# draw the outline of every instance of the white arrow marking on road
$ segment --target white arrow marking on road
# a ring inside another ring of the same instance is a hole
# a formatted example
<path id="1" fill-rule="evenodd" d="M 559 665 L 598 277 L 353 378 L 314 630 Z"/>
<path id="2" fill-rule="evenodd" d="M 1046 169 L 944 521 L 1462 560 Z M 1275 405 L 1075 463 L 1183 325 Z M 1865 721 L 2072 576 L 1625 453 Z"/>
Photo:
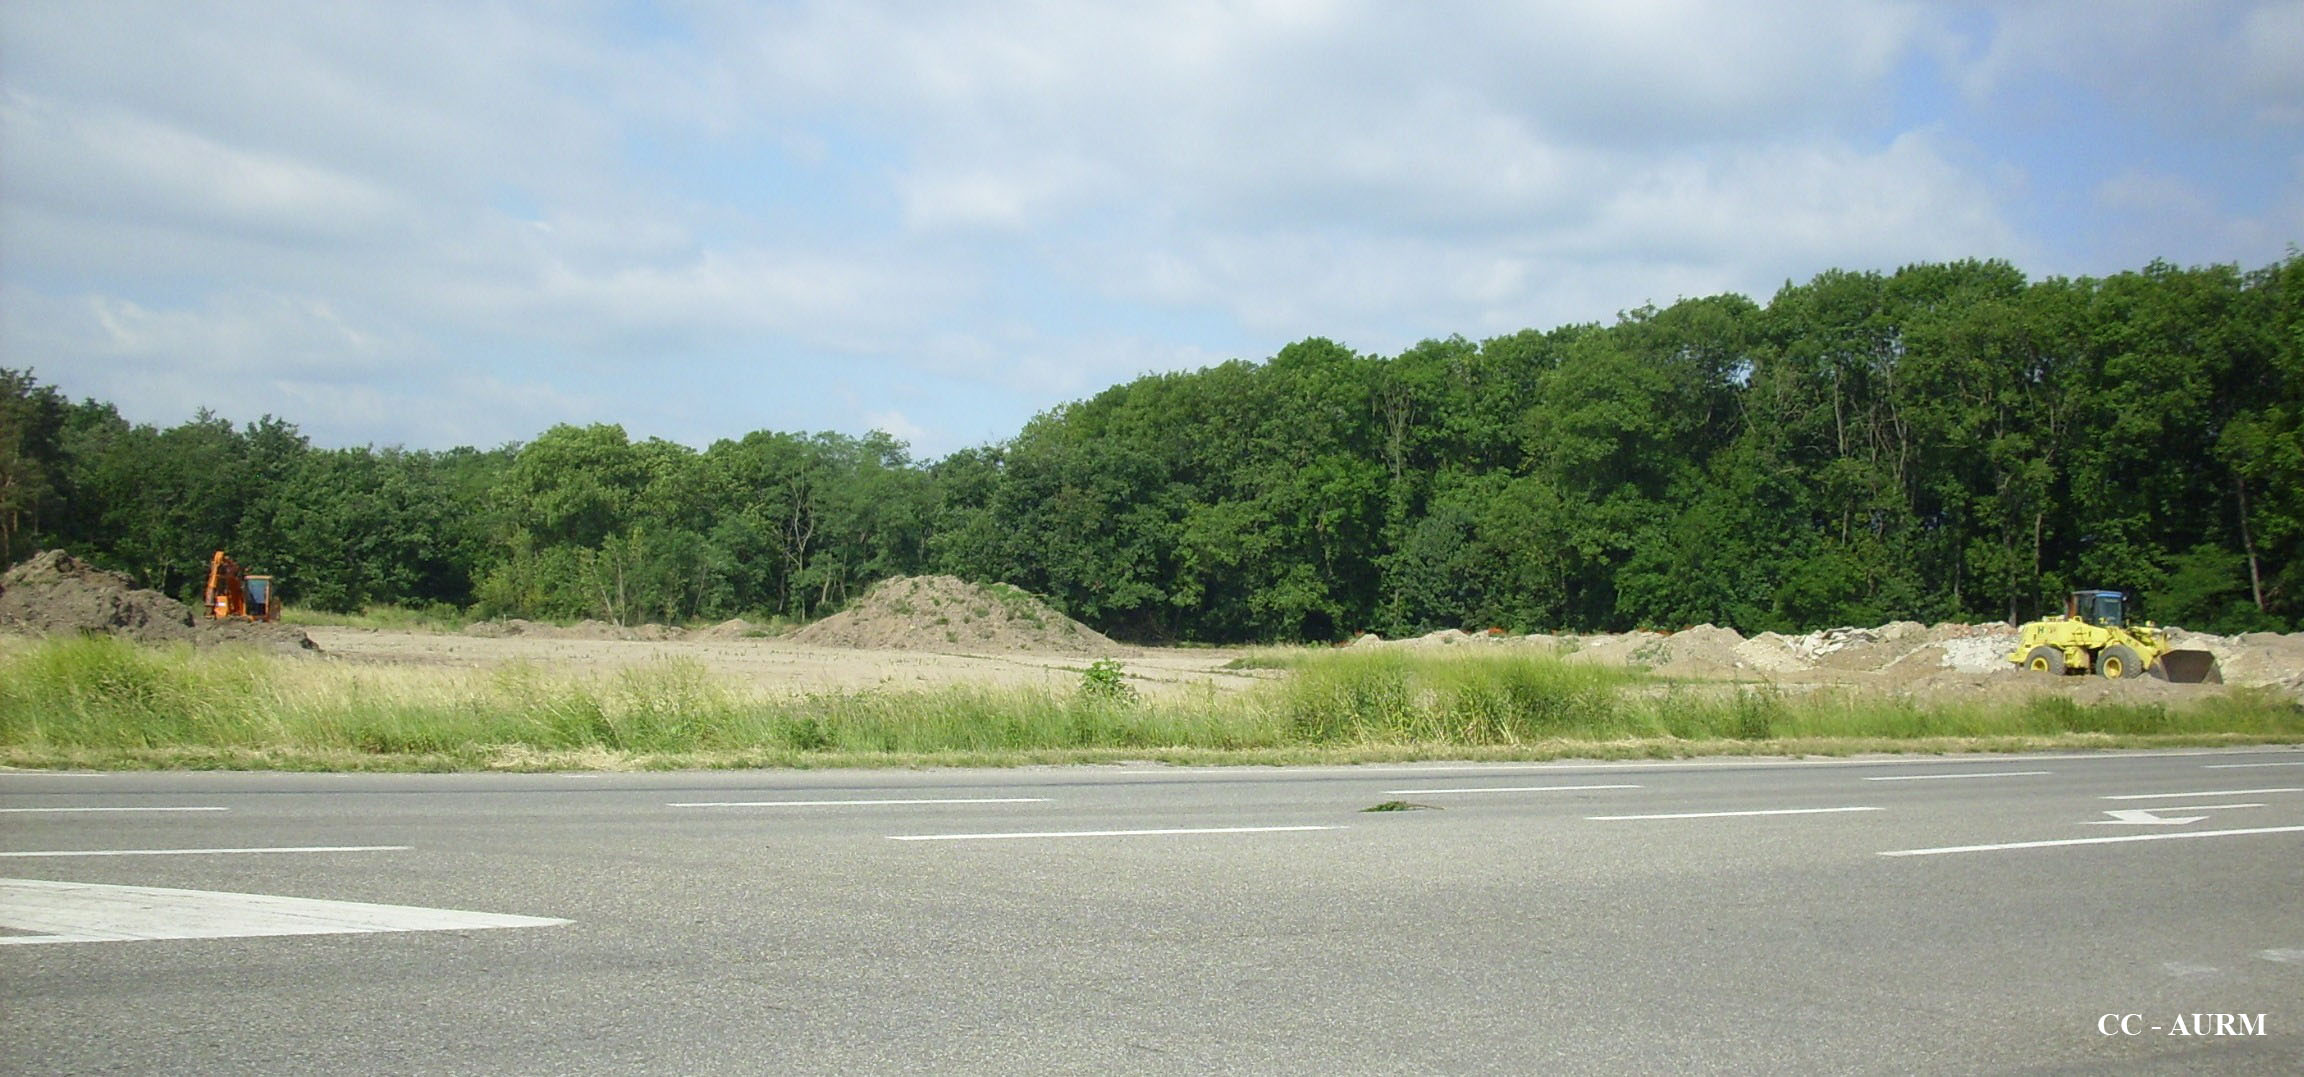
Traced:
<path id="1" fill-rule="evenodd" d="M 2240 803 L 2236 804 L 2220 804 L 2165 806 L 2149 809 L 2133 809 L 2109 810 L 2105 813 L 2116 817 L 2110 820 L 2088 820 L 2086 824 L 2107 825 L 2122 823 L 2149 824 L 2176 824 L 2192 822 L 2206 817 L 2197 816 L 2178 819 L 2168 819 L 2152 815 L 2157 811 L 2208 811 L 2226 809 L 2260 808 L 2267 806 L 2260 803 Z"/>
<path id="2" fill-rule="evenodd" d="M 0 935 L 0 945 L 413 931 L 464 931 L 499 928 L 554 926 L 569 923 L 563 919 L 256 894 L 34 880 L 0 879 L 0 924 L 29 934 Z"/>
<path id="3" fill-rule="evenodd" d="M 2148 825 L 2180 825 L 2204 820 L 2207 816 L 2194 816 L 2174 818 L 2163 818 L 2155 815 L 2151 809 L 2125 809 L 2121 810 L 2110 810 L 2105 813 L 2114 817 L 2108 820 L 2087 820 L 2082 825 L 2106 825 L 2125 824 Z"/>

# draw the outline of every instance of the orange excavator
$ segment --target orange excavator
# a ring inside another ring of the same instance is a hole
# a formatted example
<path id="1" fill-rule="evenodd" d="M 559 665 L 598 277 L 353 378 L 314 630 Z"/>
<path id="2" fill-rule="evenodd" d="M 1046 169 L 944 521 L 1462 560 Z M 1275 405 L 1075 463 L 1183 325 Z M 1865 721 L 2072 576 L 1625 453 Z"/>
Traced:
<path id="1" fill-rule="evenodd" d="M 220 620 L 234 619 L 269 622 L 278 620 L 280 611 L 271 576 L 249 574 L 222 550 L 216 550 L 212 557 L 203 604 L 212 618 Z"/>

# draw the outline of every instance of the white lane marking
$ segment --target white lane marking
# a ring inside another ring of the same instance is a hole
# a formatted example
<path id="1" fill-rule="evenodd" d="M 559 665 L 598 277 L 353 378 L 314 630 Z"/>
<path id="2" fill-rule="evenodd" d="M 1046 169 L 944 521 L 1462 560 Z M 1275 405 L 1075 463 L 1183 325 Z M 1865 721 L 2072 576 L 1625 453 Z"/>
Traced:
<path id="1" fill-rule="evenodd" d="M 562 925 L 567 920 L 443 909 L 324 900 L 268 895 L 0 878 L 0 924 L 31 935 L 0 935 L 0 945 L 410 931 L 465 930 Z"/>
<path id="2" fill-rule="evenodd" d="M 2207 819 L 2205 815 L 2166 818 L 2154 814 L 2154 809 L 2123 809 L 2105 811 L 2114 818 L 2106 820 L 2085 820 L 2081 825 L 2183 825 Z"/>
<path id="3" fill-rule="evenodd" d="M 0 813 L 20 814 L 43 813 L 133 813 L 198 812 L 222 812 L 230 809 L 217 806 L 185 806 L 157 807 L 86 807 L 0 808 Z"/>
<path id="4" fill-rule="evenodd" d="M 1635 784 L 1590 784 L 1580 785 L 1501 787 L 1481 787 L 1385 790 L 1383 795 L 1423 795 L 1456 794 L 1511 793 L 1590 790 L 1635 789 L 1643 787 Z"/>
<path id="5" fill-rule="evenodd" d="M 1585 817 L 1590 821 L 1606 821 L 1707 818 L 1869 812 L 1885 810 L 1879 807 L 1858 806 L 1848 807 L 1700 812 L 1599 816 Z"/>
<path id="6" fill-rule="evenodd" d="M 846 799 L 721 802 L 670 802 L 667 807 L 684 808 L 838 806 L 986 804 L 1029 803 L 1045 803 L 1049 798 L 1029 797 L 1011 798 L 929 798 L 907 799 Z"/>
<path id="7" fill-rule="evenodd" d="M 2153 813 L 2163 811 L 2204 811 L 2226 809 L 2259 808 L 2267 806 L 2260 803 L 2244 803 L 2240 804 L 2226 804 L 2171 806 L 2157 806 L 2146 809 L 2125 809 L 2107 810 L 2105 814 L 2112 816 L 2110 820 L 2085 820 L 2081 825 L 2105 825 L 2128 824 L 2151 825 L 2175 825 L 2200 821 L 2207 816 L 2191 816 L 2179 818 L 2163 818 Z"/>
<path id="8" fill-rule="evenodd" d="M 2257 956 L 2264 959 L 2280 963 L 2304 963 L 2304 948 L 2296 949 L 2267 949 L 2258 952 Z"/>
<path id="9" fill-rule="evenodd" d="M 2048 771 L 1996 771 L 1987 772 L 1921 774 L 1865 777 L 1861 780 L 1878 782 L 1994 778 L 2018 776 L 2035 776 L 2048 775 L 2052 773 Z"/>
<path id="10" fill-rule="evenodd" d="M 0 858 L 51 858 L 60 857 L 194 855 L 360 852 L 377 851 L 407 851 L 413 847 L 398 845 L 384 846 L 265 847 L 241 848 L 203 848 L 124 850 L 61 850 L 0 852 Z"/>
<path id="11" fill-rule="evenodd" d="M 1140 829 L 1050 832 L 1011 832 L 888 836 L 891 841 L 945 841 L 1143 836 L 1264 833 L 1339 830 L 1346 827 L 1321 825 Z"/>
<path id="12" fill-rule="evenodd" d="M 2178 798 L 2304 792 L 2304 788 L 2289 787 L 2284 788 L 2233 789 L 2168 793 L 2115 795 L 2102 795 L 2099 799 L 2120 800 L 2172 799 Z"/>
<path id="13" fill-rule="evenodd" d="M 2281 762 L 2269 762 L 2234 764 L 2209 764 L 2203 765 L 2204 769 L 2242 769 L 2280 767 L 2304 766 L 2304 761 L 2285 761 Z"/>
<path id="14" fill-rule="evenodd" d="M 2304 832 L 2304 825 L 2206 831 L 2149 833 L 2103 837 L 2048 840 L 1903 850 L 1883 851 L 1876 855 L 1903 857 L 2100 844 L 2297 832 Z"/>
<path id="15" fill-rule="evenodd" d="M 1650 770 L 1674 772 L 1779 767 L 1843 767 L 1910 766 L 1922 761 L 1937 761 L 1933 755 L 1924 760 L 1911 757 L 1867 759 L 1830 758 L 1818 759 L 1757 759 L 1739 756 L 1664 762 L 1563 763 L 1557 762 L 1510 763 L 1348 764 L 1287 768 L 1290 773 L 1299 775 L 1432 773 L 1474 775 L 1486 773 L 1606 771 L 1611 770 Z M 2021 755 L 2024 761 L 2112 761 L 2235 754 L 2229 749 L 2214 748 Z M 1272 767 L 1144 767 L 1083 771 L 1079 777 L 1119 779 L 1160 778 L 1195 775 L 1234 775 L 1273 771 Z"/>

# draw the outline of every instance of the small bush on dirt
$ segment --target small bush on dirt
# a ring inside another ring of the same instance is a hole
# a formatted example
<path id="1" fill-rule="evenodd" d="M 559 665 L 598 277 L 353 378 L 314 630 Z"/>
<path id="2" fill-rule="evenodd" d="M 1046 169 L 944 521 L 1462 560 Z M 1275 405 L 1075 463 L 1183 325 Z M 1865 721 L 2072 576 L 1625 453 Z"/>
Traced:
<path id="1" fill-rule="evenodd" d="M 1122 664 L 1117 659 L 1097 659 L 1083 672 L 1079 694 L 1086 700 L 1105 703 L 1136 703 L 1139 697 L 1134 687 L 1128 684 Z"/>

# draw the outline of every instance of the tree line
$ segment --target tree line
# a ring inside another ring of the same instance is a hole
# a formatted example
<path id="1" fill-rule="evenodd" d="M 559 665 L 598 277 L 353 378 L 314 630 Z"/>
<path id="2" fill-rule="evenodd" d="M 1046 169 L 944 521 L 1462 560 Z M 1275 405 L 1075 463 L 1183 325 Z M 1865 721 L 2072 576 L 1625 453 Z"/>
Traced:
<path id="1" fill-rule="evenodd" d="M 451 606 L 482 616 L 669 621 L 826 615 L 879 577 L 933 571 L 1024 586 L 1101 630 L 1139 640 L 1316 640 L 1447 627 L 1599 630 L 1719 623 L 1750 632 L 1910 620 L 2030 619 L 2079 586 L 2127 589 L 2159 620 L 2218 631 L 2293 629 L 2304 616 L 2304 254 L 2264 268 L 2150 266 L 2104 278 L 2032 280 L 1997 260 L 1914 265 L 1893 273 L 1831 271 L 1782 289 L 1765 305 L 1731 293 L 1636 309 L 1609 323 L 1424 342 L 1395 356 L 1362 355 L 1322 338 L 1291 344 L 1268 359 L 1143 377 L 1038 415 L 1011 439 L 923 461 L 886 434 L 756 432 L 700 450 L 602 425 L 553 427 L 529 442 L 488 449 L 323 448 L 273 416 L 240 427 L 205 411 L 170 429 L 128 422 L 107 402 L 71 402 L 26 371 L 0 370 L 0 560 L 57 545 L 180 597 L 194 591 L 213 547 L 279 577 L 287 600 L 336 611 L 376 604 Z"/>

